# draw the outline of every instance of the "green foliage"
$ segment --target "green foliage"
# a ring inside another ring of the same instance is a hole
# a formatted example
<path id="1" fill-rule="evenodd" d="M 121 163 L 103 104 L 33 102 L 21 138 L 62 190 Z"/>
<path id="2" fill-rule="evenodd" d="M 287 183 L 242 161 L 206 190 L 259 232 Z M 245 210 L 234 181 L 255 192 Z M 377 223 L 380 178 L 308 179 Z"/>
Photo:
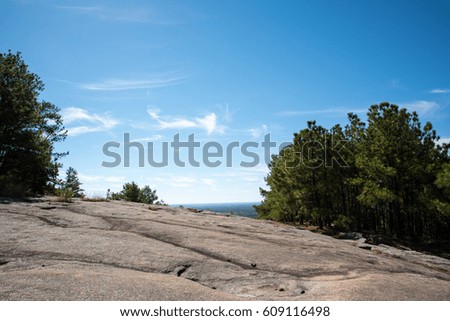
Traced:
<path id="1" fill-rule="evenodd" d="M 153 190 L 147 185 L 141 188 L 134 182 L 130 182 L 132 183 L 127 183 L 123 185 L 122 191 L 118 193 L 114 193 L 114 192 L 109 195 L 112 200 L 122 200 L 141 203 L 151 204 L 155 204 L 164 205 L 163 201 L 159 202 L 155 202 L 158 200 L 158 196 L 156 194 L 156 190 Z"/>
<path id="2" fill-rule="evenodd" d="M 124 196 L 124 200 L 132 202 L 139 202 L 140 190 L 139 186 L 134 182 L 130 182 L 132 183 L 127 183 L 123 185 L 123 188 L 122 193 Z"/>
<path id="3" fill-rule="evenodd" d="M 66 172 L 66 179 L 64 183 L 65 188 L 70 189 L 73 193 L 73 197 L 84 197 L 83 191 L 85 191 L 81 188 L 81 184 L 78 177 L 78 173 L 74 168 L 70 167 L 69 167 Z"/>
<path id="4" fill-rule="evenodd" d="M 450 164 L 446 162 L 443 166 L 441 170 L 437 173 L 436 178 L 435 184 L 438 188 L 442 190 L 442 193 L 439 198 L 434 199 L 434 204 L 441 215 L 447 218 L 450 217 Z"/>
<path id="5" fill-rule="evenodd" d="M 264 200 L 256 209 L 260 218 L 270 219 L 287 222 L 311 223 L 321 227 L 332 227 L 343 230 L 366 231 L 404 238 L 423 238 L 450 239 L 450 169 L 448 151 L 448 146 L 436 144 L 439 138 L 429 122 L 422 128 L 417 114 L 387 103 L 370 106 L 367 116 L 367 124 L 361 121 L 357 115 L 350 113 L 348 117 L 349 122 L 343 129 L 339 124 L 330 129 L 317 125 L 315 121 L 309 121 L 306 128 L 295 134 L 292 144 L 281 151 L 279 155 L 273 155 L 269 166 L 270 172 L 266 179 L 269 190 L 260 189 Z"/>
<path id="6" fill-rule="evenodd" d="M 74 195 L 73 191 L 69 188 L 65 187 L 63 187 L 56 190 L 56 194 L 59 198 L 59 201 L 64 202 L 68 202 L 69 204 L 74 196 Z"/>
<path id="7" fill-rule="evenodd" d="M 156 194 L 156 190 L 154 191 L 147 185 L 140 189 L 139 196 L 139 202 L 149 204 L 154 204 L 154 202 L 158 200 L 158 196 Z"/>
<path id="8" fill-rule="evenodd" d="M 9 53 L 0 55 L 0 195 L 9 196 L 20 196 L 42 194 L 52 188 L 56 182 L 59 166 L 58 159 L 66 154 L 53 152 L 53 144 L 65 139 L 66 135 L 59 110 L 56 106 L 48 102 L 38 100 L 39 93 L 44 90 L 44 85 L 36 74 L 29 72 L 28 68 L 22 58 L 20 53 L 15 54 Z"/>
<path id="9" fill-rule="evenodd" d="M 60 187 L 55 190 L 55 194 L 59 197 L 60 201 L 71 202 L 73 197 L 84 197 L 83 190 L 80 188 L 81 184 L 79 181 L 77 172 L 74 168 L 70 167 L 66 170 L 66 180 L 61 180 L 57 183 Z"/>
<path id="10" fill-rule="evenodd" d="M 120 192 L 118 193 L 112 192 L 109 197 L 112 200 L 124 200 L 124 195 Z"/>
<path id="11" fill-rule="evenodd" d="M 348 216 L 344 215 L 338 215 L 336 219 L 333 222 L 334 227 L 338 230 L 348 231 L 350 228 L 352 224 L 352 218 Z"/>

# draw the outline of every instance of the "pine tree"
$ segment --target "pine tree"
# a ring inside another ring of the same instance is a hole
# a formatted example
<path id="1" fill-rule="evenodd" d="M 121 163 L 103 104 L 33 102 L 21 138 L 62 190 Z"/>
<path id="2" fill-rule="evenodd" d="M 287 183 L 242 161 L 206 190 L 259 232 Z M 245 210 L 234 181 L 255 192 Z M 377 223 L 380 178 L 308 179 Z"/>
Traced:
<path id="1" fill-rule="evenodd" d="M 139 186 L 133 181 L 134 182 L 124 184 L 123 187 L 122 193 L 124 197 L 124 200 L 134 202 L 139 202 L 140 190 Z"/>
<path id="2" fill-rule="evenodd" d="M 153 204 L 158 200 L 158 196 L 156 194 L 156 190 L 152 190 L 148 185 L 145 185 L 144 187 L 140 189 L 139 194 L 139 202 L 149 204 Z"/>
<path id="3" fill-rule="evenodd" d="M 81 188 L 82 182 L 81 184 L 78 177 L 78 173 L 74 168 L 70 167 L 69 167 L 66 172 L 66 179 L 64 183 L 64 187 L 71 190 L 73 194 L 74 197 L 82 197 L 84 196 L 83 191 L 85 191 Z"/>
<path id="4" fill-rule="evenodd" d="M 38 100 L 39 93 L 44 90 L 44 85 L 37 75 L 29 71 L 27 66 L 23 60 L 20 53 L 15 54 L 9 53 L 0 55 L 0 195 L 13 196 L 43 194 L 51 188 L 51 182 L 55 183 L 60 165 L 57 160 L 66 154 L 55 153 L 53 144 L 65 139 L 66 135 L 59 110 L 56 106 L 48 102 Z"/>
<path id="5" fill-rule="evenodd" d="M 309 223 L 317 225 L 321 228 L 330 228 L 382 234 L 404 239 L 416 240 L 435 239 L 450 239 L 450 170 L 448 150 L 449 144 L 437 145 L 439 139 L 430 122 L 422 127 L 418 114 L 388 103 L 370 106 L 367 116 L 367 124 L 361 121 L 357 115 L 350 113 L 348 117 L 349 123 L 343 128 L 337 124 L 329 130 L 318 125 L 313 121 L 309 121 L 306 128 L 294 134 L 293 143 L 272 157 L 266 182 L 270 189 L 260 189 L 264 200 L 256 209 L 260 218 L 291 222 Z"/>

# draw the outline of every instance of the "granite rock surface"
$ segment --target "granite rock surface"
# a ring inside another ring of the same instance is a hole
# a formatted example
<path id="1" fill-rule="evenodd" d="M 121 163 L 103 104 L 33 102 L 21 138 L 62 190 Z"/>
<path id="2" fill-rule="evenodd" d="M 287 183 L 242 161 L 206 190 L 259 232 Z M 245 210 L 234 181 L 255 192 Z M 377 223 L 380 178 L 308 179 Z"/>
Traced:
<path id="1" fill-rule="evenodd" d="M 171 207 L 113 201 L 107 202 L 87 202 L 75 200 L 71 203 L 61 203 L 50 197 L 22 202 L 1 201 L 0 206 L 0 300 L 327 300 L 450 300 L 450 261 L 445 259 L 407 250 L 397 249 L 384 245 L 364 246 L 363 240 L 340 240 L 278 223 Z"/>

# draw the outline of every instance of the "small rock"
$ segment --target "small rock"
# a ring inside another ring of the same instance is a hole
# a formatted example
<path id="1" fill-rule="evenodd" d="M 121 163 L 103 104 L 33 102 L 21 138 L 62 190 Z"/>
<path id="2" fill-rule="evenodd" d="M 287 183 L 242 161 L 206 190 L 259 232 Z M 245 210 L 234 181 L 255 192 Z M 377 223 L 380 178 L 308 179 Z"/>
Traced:
<path id="1" fill-rule="evenodd" d="M 352 240 L 357 240 L 361 238 L 362 238 L 362 233 L 356 232 L 348 232 L 346 233 L 339 233 L 338 239 Z"/>
<path id="2" fill-rule="evenodd" d="M 371 250 L 372 248 L 372 246 L 366 243 L 366 239 L 364 238 L 362 238 L 358 240 L 357 245 L 359 248 L 367 250 Z"/>

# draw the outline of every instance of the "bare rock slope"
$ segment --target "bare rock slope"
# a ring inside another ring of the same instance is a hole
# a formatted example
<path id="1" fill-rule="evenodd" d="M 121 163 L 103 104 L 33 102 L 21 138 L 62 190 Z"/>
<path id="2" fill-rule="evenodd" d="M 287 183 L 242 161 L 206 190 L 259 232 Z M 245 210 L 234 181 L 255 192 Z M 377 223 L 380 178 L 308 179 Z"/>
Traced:
<path id="1" fill-rule="evenodd" d="M 0 206 L 0 300 L 450 300 L 450 261 L 440 258 L 383 246 L 375 246 L 370 249 L 359 248 L 358 241 L 339 240 L 281 224 L 239 217 L 229 217 L 206 212 L 196 213 L 186 209 L 119 202 L 89 202 L 75 201 L 67 205 L 48 198 L 29 202 L 3 202 Z"/>

